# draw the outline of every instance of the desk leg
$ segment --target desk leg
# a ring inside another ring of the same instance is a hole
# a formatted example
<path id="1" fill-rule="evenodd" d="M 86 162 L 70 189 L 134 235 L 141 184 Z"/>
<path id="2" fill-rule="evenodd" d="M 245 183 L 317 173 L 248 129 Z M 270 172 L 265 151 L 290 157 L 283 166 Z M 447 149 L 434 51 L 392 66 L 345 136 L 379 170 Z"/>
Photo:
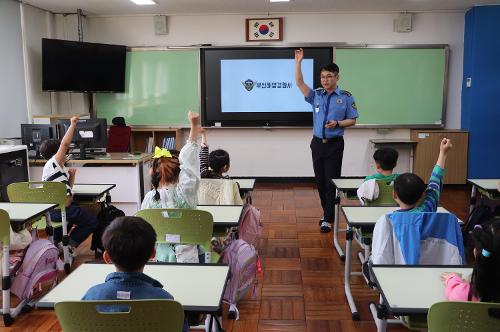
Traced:
<path id="1" fill-rule="evenodd" d="M 340 200 L 340 193 L 338 189 L 336 189 L 335 208 L 334 213 L 333 242 L 334 246 L 342 260 L 345 260 L 345 256 L 338 239 L 339 228 L 339 224 Z"/>
<path id="2" fill-rule="evenodd" d="M 359 321 L 360 317 L 355 304 L 352 294 L 350 286 L 351 266 L 351 256 L 352 244 L 353 232 L 352 228 L 348 226 L 346 233 L 346 243 L 345 270 L 345 274 L 344 283 L 345 293 L 352 315 L 352 320 Z"/>
<path id="3" fill-rule="evenodd" d="M 2 249 L 3 252 L 2 265 L 2 309 L 3 319 L 6 326 L 12 325 L 13 319 L 10 313 L 10 288 L 11 280 L 9 274 L 9 244 L 3 244 Z"/>
<path id="4" fill-rule="evenodd" d="M 469 214 L 470 216 L 470 214 L 476 205 L 477 197 L 477 187 L 474 185 L 472 185 L 472 188 L 470 200 Z"/>
<path id="5" fill-rule="evenodd" d="M 387 328 L 387 319 L 386 315 L 385 310 L 383 310 L 377 309 L 376 305 L 372 302 L 369 307 L 373 318 L 375 323 L 377 327 L 377 332 L 385 332 Z M 383 307 L 382 297 L 380 295 L 380 306 L 385 309 L 385 307 Z M 378 312 L 380 311 L 385 311 L 383 312 Z"/>

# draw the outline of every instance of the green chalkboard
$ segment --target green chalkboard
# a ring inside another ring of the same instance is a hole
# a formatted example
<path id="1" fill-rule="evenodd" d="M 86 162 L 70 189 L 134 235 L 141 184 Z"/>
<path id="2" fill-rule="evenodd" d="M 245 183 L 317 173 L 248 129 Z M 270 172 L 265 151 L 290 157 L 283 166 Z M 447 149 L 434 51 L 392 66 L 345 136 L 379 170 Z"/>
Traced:
<path id="1" fill-rule="evenodd" d="M 199 50 L 187 49 L 189 50 L 135 50 L 127 52 L 126 67 L 126 93 L 96 93 L 96 111 L 97 117 L 104 118 L 110 123 L 112 118 L 118 116 L 123 116 L 129 125 L 160 125 L 165 126 L 188 125 L 186 110 L 200 111 L 199 78 Z"/>
<path id="2" fill-rule="evenodd" d="M 447 47 L 436 48 L 335 48 L 335 61 L 340 67 L 340 77 L 339 86 L 343 89 L 348 90 L 354 95 L 359 113 L 357 124 L 363 125 L 396 126 L 437 126 L 444 125 L 443 115 L 446 77 L 447 71 Z"/>

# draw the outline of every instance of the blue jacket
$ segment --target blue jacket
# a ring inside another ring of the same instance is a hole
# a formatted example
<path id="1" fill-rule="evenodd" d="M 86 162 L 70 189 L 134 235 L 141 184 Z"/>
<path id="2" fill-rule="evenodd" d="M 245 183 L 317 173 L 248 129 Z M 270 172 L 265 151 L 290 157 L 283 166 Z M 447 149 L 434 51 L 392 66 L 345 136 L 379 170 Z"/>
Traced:
<path id="1" fill-rule="evenodd" d="M 162 284 L 156 280 L 140 272 L 115 272 L 109 274 L 106 278 L 104 283 L 96 285 L 90 288 L 83 297 L 82 300 L 121 300 L 152 299 L 173 299 L 172 295 L 164 289 Z M 98 310 L 103 311 L 128 311 L 128 307 L 124 308 L 107 306 L 103 306 Z M 183 332 L 190 331 L 185 318 Z"/>

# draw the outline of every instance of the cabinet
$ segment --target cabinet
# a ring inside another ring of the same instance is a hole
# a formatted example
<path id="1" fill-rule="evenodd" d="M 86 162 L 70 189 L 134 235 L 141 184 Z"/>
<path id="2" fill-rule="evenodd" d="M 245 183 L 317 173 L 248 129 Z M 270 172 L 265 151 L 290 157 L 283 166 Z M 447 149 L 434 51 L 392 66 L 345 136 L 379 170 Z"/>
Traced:
<path id="1" fill-rule="evenodd" d="M 170 137 L 175 139 L 175 147 L 178 151 L 182 147 L 182 143 L 181 128 L 161 127 L 139 126 L 131 126 L 132 129 L 131 134 L 131 140 L 130 144 L 132 152 L 146 152 L 148 145 L 149 141 L 152 140 L 153 146 L 157 146 L 161 147 L 163 144 L 164 138 Z"/>
<path id="2" fill-rule="evenodd" d="M 411 130 L 411 139 L 417 142 L 414 153 L 414 173 L 418 175 L 427 182 L 427 180 L 430 176 L 432 169 L 436 162 L 439 154 L 439 148 L 442 138 L 447 138 L 451 139 L 453 146 L 448 155 L 446 162 L 446 173 L 443 182 L 446 184 L 465 184 L 467 175 L 468 136 L 468 132 L 456 130 Z"/>

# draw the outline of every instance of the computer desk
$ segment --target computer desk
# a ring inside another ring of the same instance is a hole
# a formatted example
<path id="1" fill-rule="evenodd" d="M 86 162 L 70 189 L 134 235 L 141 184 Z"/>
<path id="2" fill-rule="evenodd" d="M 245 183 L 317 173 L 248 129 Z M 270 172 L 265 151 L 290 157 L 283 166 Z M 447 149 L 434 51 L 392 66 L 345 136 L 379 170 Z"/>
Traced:
<path id="1" fill-rule="evenodd" d="M 490 199 L 500 200 L 500 193 L 498 190 L 498 182 L 500 179 L 467 179 L 467 182 L 471 184 L 472 186 L 469 214 L 473 210 L 476 204 L 478 196 L 482 195 Z"/>

